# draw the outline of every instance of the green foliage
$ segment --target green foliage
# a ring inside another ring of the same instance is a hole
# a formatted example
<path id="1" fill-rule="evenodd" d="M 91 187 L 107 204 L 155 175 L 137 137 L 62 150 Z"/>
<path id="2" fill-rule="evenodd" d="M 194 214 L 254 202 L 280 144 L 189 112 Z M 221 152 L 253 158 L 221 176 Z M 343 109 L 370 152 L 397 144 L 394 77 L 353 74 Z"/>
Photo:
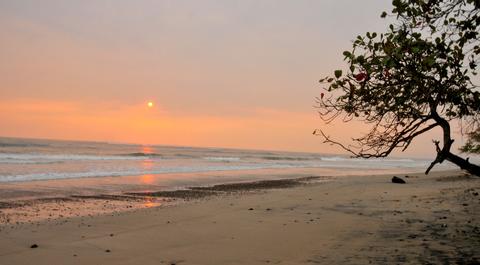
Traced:
<path id="1" fill-rule="evenodd" d="M 342 74 L 342 70 L 335 70 L 334 74 L 336 78 L 340 78 Z"/>
<path id="2" fill-rule="evenodd" d="M 480 19 L 480 0 L 393 0 L 393 8 L 390 15 L 397 18 L 396 24 L 390 24 L 384 33 L 368 32 L 355 38 L 351 50 L 343 52 L 344 59 L 348 65 L 348 71 L 343 74 L 341 70 L 334 71 L 334 77 L 324 77 L 321 81 L 331 96 L 317 98 L 319 114 L 325 121 L 330 122 L 341 116 L 345 122 L 357 117 L 372 125 L 372 130 L 366 135 L 356 139 L 358 150 L 340 145 L 345 149 L 360 157 L 381 157 L 389 155 L 396 147 L 406 149 L 415 137 L 437 126 L 449 131 L 444 140 L 450 142 L 449 121 L 458 120 L 469 121 L 474 129 L 479 127 L 480 97 L 479 87 L 472 83 L 471 77 L 476 75 L 480 51 L 479 45 Z M 335 143 L 324 135 L 328 142 Z M 385 11 L 380 17 L 389 15 Z"/>
<path id="3" fill-rule="evenodd" d="M 480 154 L 480 128 L 478 128 L 474 131 L 469 133 L 468 135 L 469 139 L 466 144 L 462 147 L 460 149 L 461 152 L 468 153 L 473 153 Z"/>

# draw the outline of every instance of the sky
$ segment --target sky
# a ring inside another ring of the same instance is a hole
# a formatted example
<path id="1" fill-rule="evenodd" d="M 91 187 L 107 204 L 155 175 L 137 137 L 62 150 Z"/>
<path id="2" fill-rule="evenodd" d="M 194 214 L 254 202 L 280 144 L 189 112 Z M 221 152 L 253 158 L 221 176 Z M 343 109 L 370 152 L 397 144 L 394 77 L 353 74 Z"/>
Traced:
<path id="1" fill-rule="evenodd" d="M 385 31 L 388 22 L 380 18 L 380 12 L 390 9 L 390 0 L 297 0 L 293 1 L 205 0 L 163 0 L 113 0 L 109 1 L 85 0 L 31 0 L 0 0 L 0 136 L 100 141 L 191 146 L 199 146 L 334 153 L 343 153 L 338 148 L 322 143 L 321 138 L 311 135 L 314 129 L 322 128 L 330 135 L 345 141 L 366 131 L 366 127 L 360 123 L 344 124 L 340 122 L 328 125 L 321 122 L 314 108 L 314 99 L 323 89 L 317 80 L 337 69 L 345 68 L 342 52 L 350 49 L 352 41 L 357 35 L 370 31 Z M 435 153 L 431 139 L 440 137 L 437 131 L 415 142 L 405 156 L 431 156 Z M 155 104 L 150 109 L 146 104 L 150 101 Z"/>

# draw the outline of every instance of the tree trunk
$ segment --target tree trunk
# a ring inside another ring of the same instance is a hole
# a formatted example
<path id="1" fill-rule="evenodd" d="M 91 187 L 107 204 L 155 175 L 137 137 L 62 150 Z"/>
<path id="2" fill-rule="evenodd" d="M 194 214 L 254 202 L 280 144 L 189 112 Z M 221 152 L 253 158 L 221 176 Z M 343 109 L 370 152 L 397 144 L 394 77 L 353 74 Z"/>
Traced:
<path id="1" fill-rule="evenodd" d="M 456 155 L 449 152 L 448 152 L 446 157 L 446 161 L 447 160 L 453 163 L 463 169 L 472 174 L 480 177 L 480 166 L 473 164 L 468 161 L 468 159 L 464 159 Z"/>
<path id="2" fill-rule="evenodd" d="M 450 152 L 451 147 L 454 141 L 451 137 L 450 126 L 448 121 L 438 115 L 435 107 L 431 106 L 431 112 L 432 117 L 441 127 L 443 131 L 443 147 L 440 149 L 438 141 L 434 141 L 437 151 L 437 156 L 435 160 L 431 164 L 425 173 L 426 175 L 432 169 L 435 164 L 442 163 L 445 159 L 453 163 L 458 166 L 462 169 L 472 174 L 480 177 L 480 166 L 469 163 L 468 159 L 464 159 Z"/>

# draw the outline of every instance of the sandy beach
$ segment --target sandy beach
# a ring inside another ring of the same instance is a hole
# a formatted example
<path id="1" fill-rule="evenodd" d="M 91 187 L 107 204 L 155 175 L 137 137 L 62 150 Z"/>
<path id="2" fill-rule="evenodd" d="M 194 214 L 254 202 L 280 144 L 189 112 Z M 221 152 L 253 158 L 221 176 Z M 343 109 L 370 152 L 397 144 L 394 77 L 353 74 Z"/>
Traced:
<path id="1" fill-rule="evenodd" d="M 391 184 L 392 175 L 368 176 L 345 176 L 332 179 L 305 178 L 298 180 L 275 182 L 257 182 L 239 185 L 234 184 L 201 189 L 196 192 L 215 192 L 210 196 L 197 196 L 173 194 L 156 194 L 180 198 L 181 202 L 155 207 L 75 217 L 63 218 L 16 224 L 2 224 L 0 234 L 0 264 L 235 264 L 394 264 L 398 263 L 415 264 L 477 264 L 480 259 L 480 238 L 479 205 L 480 179 L 457 171 L 444 171 L 431 174 L 400 175 L 408 184 Z M 64 209 L 70 207 L 68 201 L 62 201 Z M 3 207 L 0 211 L 4 216 L 9 207 Z"/>

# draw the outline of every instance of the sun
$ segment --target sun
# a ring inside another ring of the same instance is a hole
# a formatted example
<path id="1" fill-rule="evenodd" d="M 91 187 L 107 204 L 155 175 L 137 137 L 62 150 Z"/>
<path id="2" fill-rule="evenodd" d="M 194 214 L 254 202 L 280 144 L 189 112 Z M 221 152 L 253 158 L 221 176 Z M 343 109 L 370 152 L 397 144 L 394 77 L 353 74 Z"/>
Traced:
<path id="1" fill-rule="evenodd" d="M 148 107 L 150 108 L 154 106 L 153 102 L 149 101 L 147 104 Z"/>

